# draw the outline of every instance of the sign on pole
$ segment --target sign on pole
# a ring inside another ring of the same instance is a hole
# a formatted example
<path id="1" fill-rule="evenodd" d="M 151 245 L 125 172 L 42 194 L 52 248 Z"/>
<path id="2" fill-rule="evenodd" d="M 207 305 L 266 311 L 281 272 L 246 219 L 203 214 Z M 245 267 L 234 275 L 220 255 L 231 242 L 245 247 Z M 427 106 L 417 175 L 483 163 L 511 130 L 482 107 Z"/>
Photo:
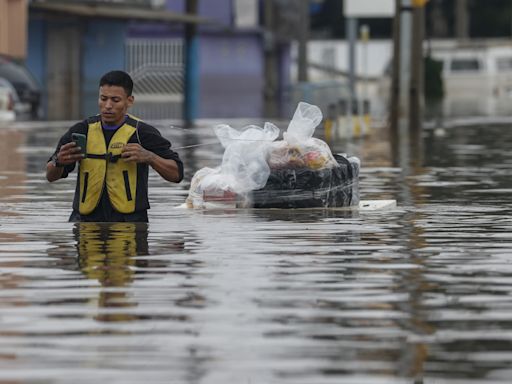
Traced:
<path id="1" fill-rule="evenodd" d="M 362 18 L 366 18 L 379 17 L 383 18 L 388 17 L 393 17 L 395 12 L 395 0 L 344 0 L 344 17 Z"/>
<path id="2" fill-rule="evenodd" d="M 429 0 L 412 0 L 412 3 L 414 7 L 424 7 Z"/>

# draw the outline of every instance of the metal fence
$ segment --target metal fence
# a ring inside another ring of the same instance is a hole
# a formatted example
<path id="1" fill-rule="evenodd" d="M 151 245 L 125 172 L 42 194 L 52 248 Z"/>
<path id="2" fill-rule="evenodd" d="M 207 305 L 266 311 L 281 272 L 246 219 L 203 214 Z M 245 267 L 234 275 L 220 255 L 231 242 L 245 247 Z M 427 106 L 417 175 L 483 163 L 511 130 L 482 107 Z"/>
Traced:
<path id="1" fill-rule="evenodd" d="M 181 119 L 184 89 L 184 55 L 182 39 L 144 38 L 133 38 L 126 41 L 126 56 L 125 60 L 126 70 L 132 77 L 134 81 L 134 94 L 136 101 L 131 111 L 135 115 L 146 120 L 163 119 Z"/>

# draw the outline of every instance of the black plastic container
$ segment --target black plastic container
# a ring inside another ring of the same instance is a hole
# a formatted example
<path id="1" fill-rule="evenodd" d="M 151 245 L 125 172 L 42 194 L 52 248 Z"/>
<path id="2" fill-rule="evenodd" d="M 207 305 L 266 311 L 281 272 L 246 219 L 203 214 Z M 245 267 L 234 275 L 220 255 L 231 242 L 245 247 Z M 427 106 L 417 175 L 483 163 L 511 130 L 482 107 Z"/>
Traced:
<path id="1" fill-rule="evenodd" d="M 347 158 L 341 155 L 334 155 L 338 165 L 330 168 L 314 170 L 308 168 L 273 170 L 270 175 L 264 188 L 252 192 L 253 208 L 303 208 L 326 207 L 347 207 L 359 204 L 359 160 L 354 157 Z"/>

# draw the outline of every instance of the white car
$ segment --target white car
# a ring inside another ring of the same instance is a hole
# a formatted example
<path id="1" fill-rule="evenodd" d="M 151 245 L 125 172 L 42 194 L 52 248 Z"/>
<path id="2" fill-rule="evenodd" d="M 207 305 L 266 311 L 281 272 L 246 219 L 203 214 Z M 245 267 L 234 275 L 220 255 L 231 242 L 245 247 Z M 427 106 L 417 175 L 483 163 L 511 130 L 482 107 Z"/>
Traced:
<path id="1" fill-rule="evenodd" d="M 450 40 L 433 40 L 431 44 L 431 57 L 441 62 L 442 66 L 442 77 L 444 85 L 444 98 L 442 104 L 442 114 L 447 117 L 485 116 L 512 116 L 512 43 L 500 41 L 483 41 L 461 42 Z M 378 84 L 378 95 L 384 106 L 388 104 L 390 93 L 390 64 Z"/>
<path id="2" fill-rule="evenodd" d="M 0 121 L 11 121 L 15 120 L 16 116 L 15 108 L 15 104 L 19 102 L 17 94 L 11 83 L 4 79 L 5 78 L 0 78 Z"/>

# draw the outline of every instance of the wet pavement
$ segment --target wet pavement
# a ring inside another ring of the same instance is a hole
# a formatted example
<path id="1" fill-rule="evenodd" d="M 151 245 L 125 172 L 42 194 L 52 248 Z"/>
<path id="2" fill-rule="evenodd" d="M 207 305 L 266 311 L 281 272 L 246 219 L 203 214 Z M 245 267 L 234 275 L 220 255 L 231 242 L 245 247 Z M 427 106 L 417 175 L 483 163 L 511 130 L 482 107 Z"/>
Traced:
<path id="1" fill-rule="evenodd" d="M 512 376 L 512 148 L 512 126 L 483 124 L 425 131 L 424 166 L 411 168 L 407 173 L 390 166 L 387 142 L 374 139 L 331 143 L 335 150 L 361 156 L 361 199 L 397 199 L 398 208 L 381 212 L 356 212 L 329 210 L 244 210 L 200 211 L 177 209 L 187 195 L 190 178 L 199 167 L 219 165 L 223 150 L 208 126 L 185 130 L 165 122 L 157 125 L 183 158 L 188 172 L 182 185 L 165 184 L 154 172 L 150 175 L 151 203 L 150 224 L 67 224 L 75 178 L 48 184 L 44 176 L 45 163 L 65 125 L 40 122 L 34 126 L 15 124 L 0 128 L 0 383 L 172 383 L 509 383 Z"/>

